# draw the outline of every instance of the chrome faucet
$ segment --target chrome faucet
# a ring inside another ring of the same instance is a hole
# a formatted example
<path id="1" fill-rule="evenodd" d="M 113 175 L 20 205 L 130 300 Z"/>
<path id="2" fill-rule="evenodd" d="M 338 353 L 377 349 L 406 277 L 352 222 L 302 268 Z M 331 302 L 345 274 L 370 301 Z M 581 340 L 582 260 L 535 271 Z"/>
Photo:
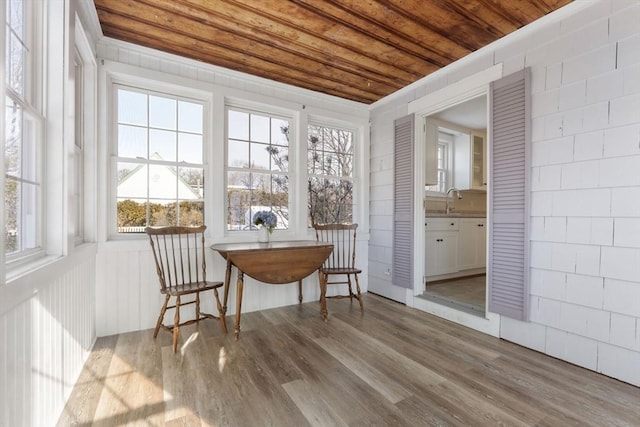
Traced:
<path id="1" fill-rule="evenodd" d="M 451 187 L 447 190 L 446 195 L 446 214 L 449 215 L 451 210 L 450 205 L 450 201 L 449 196 L 452 191 L 455 191 L 457 198 L 458 199 L 462 199 L 461 193 L 458 189 L 454 187 Z"/>

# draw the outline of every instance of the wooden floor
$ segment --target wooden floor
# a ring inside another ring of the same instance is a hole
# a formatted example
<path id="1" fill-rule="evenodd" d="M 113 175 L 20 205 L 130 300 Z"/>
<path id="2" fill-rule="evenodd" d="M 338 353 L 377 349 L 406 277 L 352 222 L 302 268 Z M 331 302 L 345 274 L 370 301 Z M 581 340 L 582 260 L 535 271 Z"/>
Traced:
<path id="1" fill-rule="evenodd" d="M 183 329 L 178 353 L 173 355 L 169 333 L 162 333 L 155 342 L 149 330 L 99 339 L 57 425 L 117 426 L 122 425 L 183 426 L 413 426 L 444 425 L 487 426 L 638 426 L 640 422 L 640 389 L 370 294 L 365 296 L 365 313 L 361 316 L 358 304 L 343 300 L 329 300 L 329 322 L 322 322 L 317 302 L 244 314 L 240 341 L 234 341 L 232 333 L 222 336 L 218 323 L 210 320 Z"/>

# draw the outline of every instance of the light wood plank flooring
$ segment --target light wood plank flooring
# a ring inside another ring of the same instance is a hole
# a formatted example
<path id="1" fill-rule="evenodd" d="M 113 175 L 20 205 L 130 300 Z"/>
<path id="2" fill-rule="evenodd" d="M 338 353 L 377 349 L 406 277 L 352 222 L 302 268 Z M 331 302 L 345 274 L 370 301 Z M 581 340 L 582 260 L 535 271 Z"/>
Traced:
<path id="1" fill-rule="evenodd" d="M 233 334 L 223 335 L 217 322 L 209 320 L 182 329 L 178 354 L 172 352 L 170 335 L 162 332 L 154 342 L 151 330 L 99 338 L 57 425 L 115 426 L 124 425 L 183 426 L 423 426 L 435 425 L 470 426 L 637 426 L 640 421 L 640 389 L 367 293 L 364 316 L 357 305 L 345 300 L 329 300 L 329 322 L 321 321 L 318 302 L 243 314 L 240 341 L 234 341 Z"/>

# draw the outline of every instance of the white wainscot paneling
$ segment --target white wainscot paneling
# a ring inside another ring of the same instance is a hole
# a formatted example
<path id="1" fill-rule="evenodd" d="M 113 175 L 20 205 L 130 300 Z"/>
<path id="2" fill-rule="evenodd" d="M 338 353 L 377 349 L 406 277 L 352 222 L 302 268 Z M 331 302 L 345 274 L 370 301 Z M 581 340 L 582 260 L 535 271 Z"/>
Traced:
<path id="1" fill-rule="evenodd" d="M 25 295 L 20 301 L 9 306 L 1 305 L 0 316 L 0 387 L 2 394 L 0 401 L 0 426 L 45 426 L 54 424 L 60 414 L 95 340 L 95 247 L 87 244 L 71 255 L 9 282 L 0 289 L 0 300 L 4 299 L 8 293 Z"/>

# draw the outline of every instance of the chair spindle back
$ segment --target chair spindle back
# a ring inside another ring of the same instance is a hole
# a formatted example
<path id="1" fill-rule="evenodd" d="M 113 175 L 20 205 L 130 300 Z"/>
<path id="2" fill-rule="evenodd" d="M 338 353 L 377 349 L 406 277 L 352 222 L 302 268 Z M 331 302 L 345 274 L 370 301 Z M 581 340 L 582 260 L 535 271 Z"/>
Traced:
<path id="1" fill-rule="evenodd" d="M 314 224 L 317 241 L 326 243 L 330 243 L 334 245 L 333 251 L 327 260 L 325 261 L 324 268 L 330 269 L 355 268 L 356 231 L 359 224 Z"/>
<path id="2" fill-rule="evenodd" d="M 190 283 L 206 281 L 205 243 L 204 234 L 206 226 L 196 227 L 173 226 L 163 227 L 147 227 L 145 230 L 149 237 L 162 290 L 165 291 L 169 288 Z"/>

